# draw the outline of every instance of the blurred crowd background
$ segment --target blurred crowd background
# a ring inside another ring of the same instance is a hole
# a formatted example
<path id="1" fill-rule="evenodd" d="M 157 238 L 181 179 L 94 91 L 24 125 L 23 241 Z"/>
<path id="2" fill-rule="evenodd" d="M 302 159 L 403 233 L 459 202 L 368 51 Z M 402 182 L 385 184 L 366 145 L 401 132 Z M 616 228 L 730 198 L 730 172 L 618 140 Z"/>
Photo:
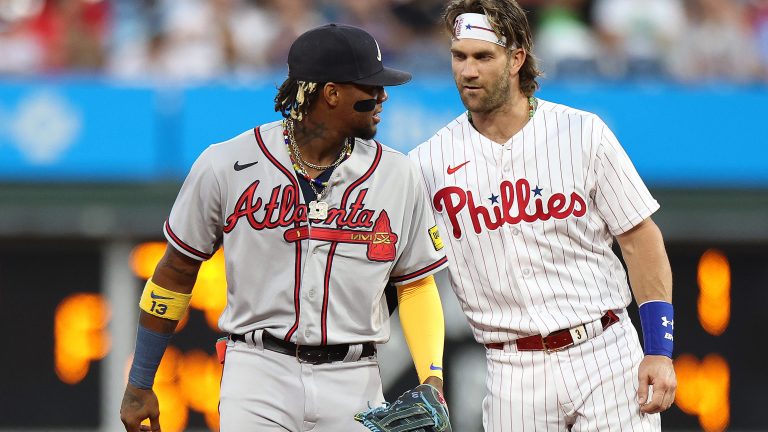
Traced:
<path id="1" fill-rule="evenodd" d="M 172 80 L 208 80 L 224 76 L 251 76 L 283 68 L 290 43 L 303 31 L 329 21 L 363 27 L 376 37 L 388 62 L 418 74 L 446 70 L 449 60 L 445 47 L 448 42 L 439 19 L 445 0 L 1 0 L 0 11 L 0 75 L 98 74 L 116 78 Z M 768 0 L 519 0 L 530 13 L 536 37 L 536 51 L 549 78 L 620 79 L 670 79 L 683 82 L 718 81 L 752 82 L 768 80 Z"/>

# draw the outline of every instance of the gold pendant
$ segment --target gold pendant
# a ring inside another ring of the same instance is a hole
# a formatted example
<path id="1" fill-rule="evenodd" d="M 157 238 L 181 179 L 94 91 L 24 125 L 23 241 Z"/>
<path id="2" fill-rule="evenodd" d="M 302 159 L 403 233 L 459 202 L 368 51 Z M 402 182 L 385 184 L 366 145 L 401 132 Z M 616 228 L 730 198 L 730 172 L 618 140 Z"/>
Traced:
<path id="1" fill-rule="evenodd" d="M 328 215 L 328 204 L 323 201 L 312 201 L 309 203 L 308 218 L 313 219 L 325 220 Z"/>

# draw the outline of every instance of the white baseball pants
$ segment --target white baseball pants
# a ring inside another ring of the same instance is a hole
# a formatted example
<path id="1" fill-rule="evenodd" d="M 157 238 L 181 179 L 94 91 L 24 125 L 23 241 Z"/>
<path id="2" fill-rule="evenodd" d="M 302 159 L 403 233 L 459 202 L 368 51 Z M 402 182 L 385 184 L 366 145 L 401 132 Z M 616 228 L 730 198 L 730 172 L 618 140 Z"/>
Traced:
<path id="1" fill-rule="evenodd" d="M 590 339 L 583 343 L 558 352 L 532 351 L 518 351 L 513 343 L 504 345 L 504 350 L 487 349 L 487 361 L 486 396 L 483 403 L 483 423 L 485 432 L 564 431 L 607 431 L 656 432 L 661 430 L 659 414 L 648 415 L 640 412 L 637 400 L 638 380 L 638 367 L 643 355 L 636 331 L 625 312 L 620 312 L 620 321 L 603 331 L 599 321 L 586 325 Z"/>
<path id="2" fill-rule="evenodd" d="M 356 361 L 331 363 L 316 365 L 301 363 L 294 357 L 263 349 L 260 330 L 254 338 L 245 342 L 228 341 L 227 351 L 221 385 L 220 408 L 220 432 L 262 431 L 266 432 L 303 431 L 325 432 L 354 431 L 364 432 L 369 430 L 353 419 L 354 414 L 373 406 L 381 405 L 384 400 L 377 359 L 363 359 Z"/>

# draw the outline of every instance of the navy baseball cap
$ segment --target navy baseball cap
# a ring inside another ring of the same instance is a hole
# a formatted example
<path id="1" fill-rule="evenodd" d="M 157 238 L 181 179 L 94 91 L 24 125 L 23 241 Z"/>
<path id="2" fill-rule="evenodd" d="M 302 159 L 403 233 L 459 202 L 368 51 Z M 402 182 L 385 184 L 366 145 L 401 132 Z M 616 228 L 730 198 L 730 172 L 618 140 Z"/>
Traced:
<path id="1" fill-rule="evenodd" d="M 394 69 L 383 67 L 380 48 L 374 38 L 364 30 L 352 26 L 332 24 L 328 24 L 310 30 L 299 36 L 290 47 L 288 56 L 289 78 L 303 81 L 353 83 L 376 86 L 392 86 L 407 83 L 412 77 L 410 73 Z"/>

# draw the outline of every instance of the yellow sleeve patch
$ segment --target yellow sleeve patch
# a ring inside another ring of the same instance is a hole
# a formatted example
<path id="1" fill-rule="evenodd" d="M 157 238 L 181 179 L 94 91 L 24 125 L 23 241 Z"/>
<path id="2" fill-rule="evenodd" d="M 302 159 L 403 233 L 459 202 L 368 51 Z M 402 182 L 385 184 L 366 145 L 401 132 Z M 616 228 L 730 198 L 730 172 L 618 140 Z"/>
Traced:
<path id="1" fill-rule="evenodd" d="M 439 230 L 437 226 L 434 226 L 428 230 L 429 232 L 430 237 L 433 243 L 433 245 L 436 251 L 443 249 L 444 245 L 442 240 L 440 236 Z"/>

